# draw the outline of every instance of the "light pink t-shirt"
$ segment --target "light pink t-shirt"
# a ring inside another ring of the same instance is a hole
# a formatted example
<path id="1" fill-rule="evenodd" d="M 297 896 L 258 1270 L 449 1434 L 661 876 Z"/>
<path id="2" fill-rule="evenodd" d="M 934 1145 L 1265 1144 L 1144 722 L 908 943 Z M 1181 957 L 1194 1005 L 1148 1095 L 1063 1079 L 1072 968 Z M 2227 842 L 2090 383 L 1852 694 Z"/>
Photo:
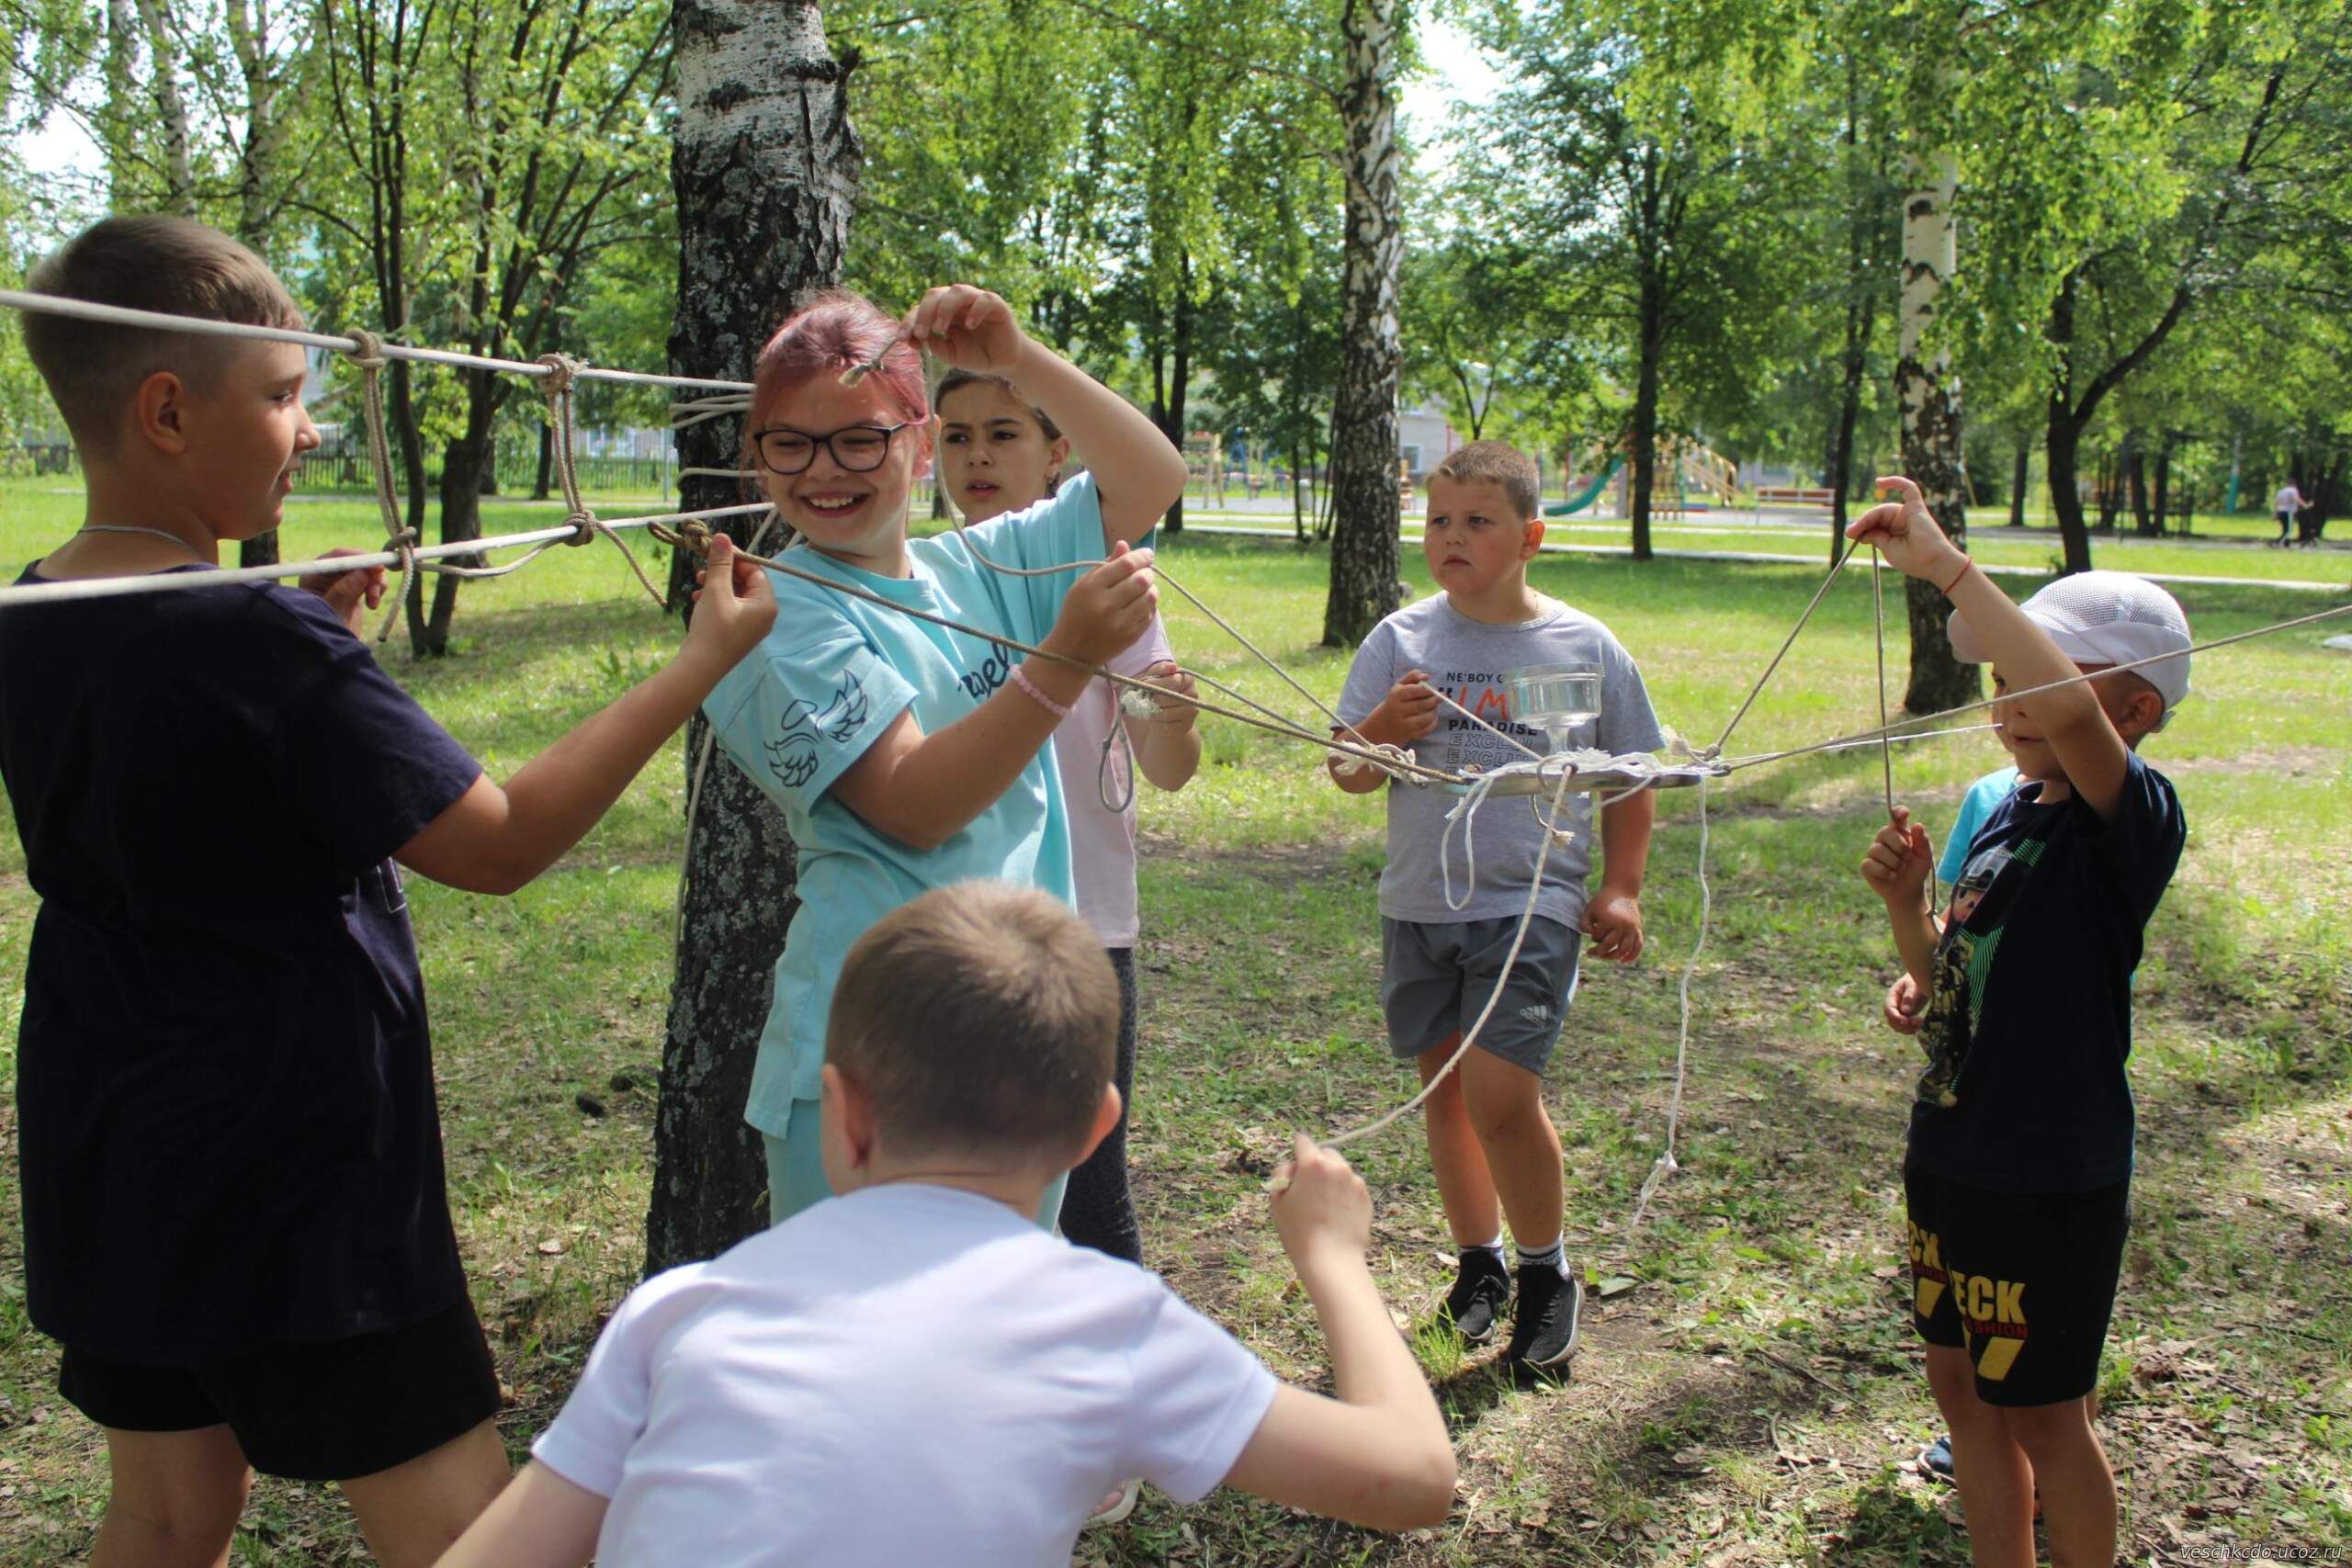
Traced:
<path id="1" fill-rule="evenodd" d="M 1076 908 L 1093 926 L 1105 947 L 1131 948 L 1138 939 L 1136 835 L 1136 818 L 1125 747 L 1114 743 L 1106 769 L 1101 760 L 1104 740 L 1118 719 L 1118 687 L 1108 681 L 1092 681 L 1054 734 L 1054 747 L 1067 807 Z M 1106 666 L 1120 674 L 1141 676 L 1155 663 L 1173 659 L 1163 623 L 1156 615 L 1145 635 Z M 1110 812 L 1102 804 L 1105 794 L 1113 800 L 1131 796 L 1124 813 Z"/>

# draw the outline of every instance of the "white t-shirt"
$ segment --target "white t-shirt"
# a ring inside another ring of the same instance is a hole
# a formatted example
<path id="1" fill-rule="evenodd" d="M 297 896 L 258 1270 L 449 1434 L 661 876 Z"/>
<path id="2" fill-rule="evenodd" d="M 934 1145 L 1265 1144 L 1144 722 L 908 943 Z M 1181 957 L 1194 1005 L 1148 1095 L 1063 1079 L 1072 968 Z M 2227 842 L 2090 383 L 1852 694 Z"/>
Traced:
<path id="1" fill-rule="evenodd" d="M 1055 733 L 1054 745 L 1069 823 L 1075 907 L 1107 947 L 1134 947 L 1139 935 L 1136 880 L 1136 810 L 1125 748 L 1114 743 L 1106 767 L 1102 756 L 1103 742 L 1119 718 L 1119 686 L 1099 678 L 1090 683 Z M 1105 667 L 1123 674 L 1142 676 L 1155 663 L 1173 658 L 1162 622 L 1156 614 L 1145 635 Z M 1106 793 L 1111 800 L 1129 796 L 1125 812 L 1113 813 L 1102 804 Z"/>
<path id="2" fill-rule="evenodd" d="M 2274 513 L 2289 513 L 2300 510 L 2304 503 L 2304 500 L 2296 486 L 2290 483 L 2279 490 L 2274 499 Z"/>
<path id="3" fill-rule="evenodd" d="M 706 1263 L 677 1268 L 634 1290 L 600 1337 L 570 1402 L 533 1447 L 537 1460 L 610 1503 L 596 1549 L 601 1568 L 688 1563 L 703 1568 L 945 1563 L 1065 1568 L 1084 1518 L 1121 1480 L 1140 1475 L 1182 1503 L 1205 1496 L 1229 1471 L 1267 1412 L 1278 1383 L 1252 1354 L 1142 1269 L 1056 1239 L 1002 1203 L 949 1188 L 897 1183 L 825 1201 Z"/>

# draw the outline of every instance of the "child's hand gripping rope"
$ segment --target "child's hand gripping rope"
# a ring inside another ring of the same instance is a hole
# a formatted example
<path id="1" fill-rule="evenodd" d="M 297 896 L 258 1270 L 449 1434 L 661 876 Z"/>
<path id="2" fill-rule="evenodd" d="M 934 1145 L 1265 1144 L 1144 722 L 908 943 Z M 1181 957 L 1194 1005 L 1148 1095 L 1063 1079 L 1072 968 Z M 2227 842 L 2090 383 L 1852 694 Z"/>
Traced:
<path id="1" fill-rule="evenodd" d="M 1302 1133 L 1296 1134 L 1293 1158 L 1278 1167 L 1267 1183 L 1273 1220 L 1287 1255 L 1303 1269 L 1317 1252 L 1330 1252 L 1340 1257 L 1360 1258 L 1369 1249 L 1372 1206 L 1367 1187 L 1343 1156 Z"/>
<path id="2" fill-rule="evenodd" d="M 709 536 L 705 565 L 696 574 L 695 608 L 681 654 L 713 659 L 721 671 L 731 668 L 760 643 L 773 625 L 777 612 L 772 582 L 759 567 L 741 557 L 729 536 L 722 533 Z"/>
<path id="3" fill-rule="evenodd" d="M 1973 563 L 1943 533 L 1926 505 L 1917 484 L 1905 476 L 1878 478 L 1877 489 L 1894 492 L 1895 499 L 1871 507 L 1847 528 L 1848 536 L 1858 544 L 1876 547 L 1889 564 L 1906 575 L 1934 583 L 1947 594 Z"/>
<path id="4" fill-rule="evenodd" d="M 1123 542 L 1114 544 L 1108 558 L 1079 578 L 1068 591 L 1054 626 L 1039 646 L 1091 665 L 1103 665 L 1137 641 L 1150 626 L 1159 599 L 1151 570 L 1152 550 L 1132 549 Z"/>
<path id="5" fill-rule="evenodd" d="M 1866 883 L 1888 903 L 1917 907 L 1923 902 L 1928 876 L 1933 863 L 1932 845 L 1925 829 L 1912 820 L 1907 807 L 1897 806 L 1891 824 L 1880 829 L 1859 868 Z"/>
<path id="6" fill-rule="evenodd" d="M 356 637 L 366 637 L 366 612 L 379 607 L 385 595 L 387 580 L 385 569 L 379 566 L 334 573 L 306 576 L 297 579 L 300 588 L 322 597 Z M 323 553 L 321 559 L 334 559 L 366 553 L 351 547 L 337 547 Z"/>

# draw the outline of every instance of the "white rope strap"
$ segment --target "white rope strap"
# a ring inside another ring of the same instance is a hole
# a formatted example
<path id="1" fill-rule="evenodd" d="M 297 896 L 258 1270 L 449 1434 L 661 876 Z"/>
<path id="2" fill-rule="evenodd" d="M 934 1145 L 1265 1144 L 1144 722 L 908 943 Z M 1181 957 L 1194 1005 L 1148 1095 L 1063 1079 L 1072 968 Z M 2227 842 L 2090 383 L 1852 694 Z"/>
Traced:
<path id="1" fill-rule="evenodd" d="M 1709 824 L 1707 807 L 1708 776 L 1702 773 L 1697 782 L 1700 836 L 1696 869 L 1702 898 L 1697 939 L 1679 981 L 1679 1021 L 1674 1079 L 1664 1146 L 1640 1190 L 1628 1230 L 1639 1228 L 1654 1196 L 1667 1177 L 1679 1168 L 1675 1157 L 1679 1116 L 1683 1101 L 1690 1027 L 1690 987 L 1707 943 L 1711 919 L 1711 889 L 1707 874 Z"/>
<path id="2" fill-rule="evenodd" d="M 585 361 L 558 351 L 541 355 L 539 363 L 548 367 L 545 389 L 552 432 L 550 454 L 567 509 L 566 522 L 574 527 L 574 536 L 562 542 L 571 547 L 585 546 L 601 535 L 618 548 L 642 587 L 657 606 L 667 607 L 667 595 L 654 584 L 621 536 L 601 522 L 583 499 L 579 483 L 573 412 L 573 389 L 582 373 L 588 367 Z M 526 564 L 529 556 L 503 570 Z"/>
<path id="3" fill-rule="evenodd" d="M 385 549 L 398 553 L 402 581 L 391 596 L 374 642 L 386 644 L 398 623 L 405 603 L 421 590 L 415 550 L 417 535 L 405 522 L 391 475 L 391 453 L 386 431 L 380 376 L 388 363 L 379 338 L 366 330 L 355 328 L 348 333 L 356 346 L 346 353 L 349 361 L 360 376 L 364 425 L 368 445 L 376 496 L 386 532 Z"/>
<path id="4" fill-rule="evenodd" d="M 1526 901 L 1515 936 L 1486 1003 L 1453 1054 L 1411 1099 L 1373 1122 L 1323 1141 L 1322 1147 L 1335 1149 L 1378 1133 L 1420 1107 L 1454 1069 L 1474 1044 L 1502 998 L 1505 979 L 1516 964 L 1533 919 L 1554 841 L 1547 834 L 1539 846 Z M 1564 803 L 1572 773 L 1564 773 L 1554 797 L 1555 812 Z"/>

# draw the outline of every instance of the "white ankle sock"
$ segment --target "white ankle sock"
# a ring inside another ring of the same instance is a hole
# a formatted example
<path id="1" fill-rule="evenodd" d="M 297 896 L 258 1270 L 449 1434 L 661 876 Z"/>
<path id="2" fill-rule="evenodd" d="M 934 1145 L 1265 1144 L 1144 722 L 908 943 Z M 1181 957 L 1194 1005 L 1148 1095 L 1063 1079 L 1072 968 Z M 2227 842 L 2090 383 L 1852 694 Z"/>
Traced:
<path id="1" fill-rule="evenodd" d="M 1550 1266 L 1566 1278 L 1566 1272 L 1563 1235 L 1555 1239 L 1548 1247 L 1537 1249 L 1531 1249 L 1522 1245 L 1518 1247 L 1518 1261 L 1521 1269 L 1541 1266 Z"/>

